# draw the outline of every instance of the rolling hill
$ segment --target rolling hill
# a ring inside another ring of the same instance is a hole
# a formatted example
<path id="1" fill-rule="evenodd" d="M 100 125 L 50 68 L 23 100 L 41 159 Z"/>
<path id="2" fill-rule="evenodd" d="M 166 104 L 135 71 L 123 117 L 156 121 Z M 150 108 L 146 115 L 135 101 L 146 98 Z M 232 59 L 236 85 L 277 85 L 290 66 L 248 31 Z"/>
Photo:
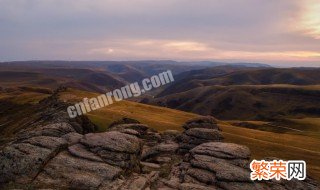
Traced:
<path id="1" fill-rule="evenodd" d="M 176 82 L 174 83 L 158 95 L 158 97 L 174 94 L 180 92 L 184 92 L 198 87 L 219 85 L 223 86 L 236 85 L 262 85 L 281 84 L 304 85 L 315 85 L 320 84 L 320 74 L 319 76 L 320 69 L 314 68 L 288 68 L 284 69 L 274 68 L 255 68 L 228 66 L 220 66 L 207 69 L 196 70 L 192 71 L 185 72 L 175 76 Z"/>
<path id="2" fill-rule="evenodd" d="M 220 119 L 260 120 L 273 119 L 285 116 L 303 116 L 320 117 L 320 86 L 316 85 L 312 86 L 280 85 L 232 85 L 228 86 L 211 86 L 199 87 L 183 92 L 143 101 L 146 103 L 162 106 L 205 115 L 213 115 Z"/>

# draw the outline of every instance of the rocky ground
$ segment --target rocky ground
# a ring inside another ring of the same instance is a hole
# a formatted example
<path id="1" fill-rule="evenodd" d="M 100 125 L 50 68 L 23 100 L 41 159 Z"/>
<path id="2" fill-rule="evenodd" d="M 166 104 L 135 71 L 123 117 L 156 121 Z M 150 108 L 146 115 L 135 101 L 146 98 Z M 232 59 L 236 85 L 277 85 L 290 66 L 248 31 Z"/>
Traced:
<path id="1" fill-rule="evenodd" d="M 278 181 L 254 182 L 250 180 L 250 171 L 248 167 L 250 156 L 250 150 L 245 146 L 224 142 L 216 121 L 213 117 L 202 117 L 189 121 L 182 127 L 186 130 L 181 133 L 177 131 L 170 130 L 160 133 L 132 119 L 125 118 L 112 124 L 107 132 L 101 133 L 94 133 L 95 127 L 85 116 L 71 121 L 67 115 L 64 103 L 58 101 L 57 97 L 53 96 L 41 102 L 42 107 L 39 111 L 38 120 L 32 122 L 29 127 L 18 133 L 12 141 L 6 144 L 0 152 L 0 182 L 2 189 L 39 189 L 43 188 L 60 189 L 85 189 L 118 190 L 122 189 L 138 190 L 159 189 L 168 190 L 172 189 L 191 190 L 224 189 L 228 190 L 239 189 L 276 189 L 281 190 L 304 189 L 318 189 L 316 182 L 309 178 L 304 181 Z"/>

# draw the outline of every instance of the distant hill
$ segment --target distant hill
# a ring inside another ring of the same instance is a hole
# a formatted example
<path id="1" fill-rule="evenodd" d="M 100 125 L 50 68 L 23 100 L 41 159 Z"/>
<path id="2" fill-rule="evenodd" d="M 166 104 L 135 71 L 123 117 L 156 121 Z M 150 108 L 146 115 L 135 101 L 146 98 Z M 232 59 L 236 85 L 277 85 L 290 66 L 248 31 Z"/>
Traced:
<path id="1" fill-rule="evenodd" d="M 107 73 L 100 72 L 87 69 L 68 69 L 70 68 L 36 69 L 37 68 L 24 71 L 19 70 L 13 71 L 14 70 L 4 71 L 0 71 L 0 86 L 5 87 L 24 87 L 28 86 L 30 87 L 39 86 L 53 89 L 59 87 L 57 86 L 63 85 L 83 90 L 91 91 L 100 92 L 113 89 L 122 86 L 126 83 Z"/>
<path id="2" fill-rule="evenodd" d="M 177 79 L 176 82 L 171 85 L 158 95 L 158 97 L 169 95 L 176 93 L 183 92 L 196 88 L 206 86 L 220 85 L 224 86 L 235 85 L 260 85 L 281 84 L 304 85 L 315 85 L 320 84 L 320 74 L 319 76 L 320 69 L 316 68 L 290 68 L 286 69 L 272 68 L 253 68 L 229 66 L 223 66 L 219 67 L 214 67 L 209 69 L 205 69 L 185 72 L 180 74 L 175 77 Z"/>
<path id="3" fill-rule="evenodd" d="M 262 120 L 277 118 L 283 116 L 293 115 L 300 116 L 306 115 L 311 116 L 320 116 L 320 86 L 303 87 L 288 85 L 243 85 L 239 86 L 210 86 L 194 88 L 194 89 L 157 98 L 143 102 L 181 110 L 206 115 L 213 115 L 220 119 Z"/>
<path id="4" fill-rule="evenodd" d="M 155 98 L 146 98 L 141 102 L 187 111 L 204 115 L 213 115 L 221 119 L 264 120 L 279 118 L 286 116 L 307 116 L 320 117 L 320 74 L 319 76 L 320 69 L 312 68 L 296 68 L 288 69 L 266 68 L 252 68 L 240 67 L 220 66 L 207 69 L 184 72 L 176 76 L 177 81 L 158 94 Z"/>
<path id="5" fill-rule="evenodd" d="M 187 62 L 165 61 L 19 61 L 15 62 L 0 62 L 0 87 L 32 86 L 39 86 L 54 89 L 61 85 L 87 91 L 101 92 L 120 87 L 127 83 L 139 81 L 143 79 L 170 69 L 176 75 L 188 71 L 196 69 L 203 69 L 212 66 L 227 64 L 228 63 L 202 62 Z M 251 64 L 254 66 L 266 67 L 263 64 Z"/>

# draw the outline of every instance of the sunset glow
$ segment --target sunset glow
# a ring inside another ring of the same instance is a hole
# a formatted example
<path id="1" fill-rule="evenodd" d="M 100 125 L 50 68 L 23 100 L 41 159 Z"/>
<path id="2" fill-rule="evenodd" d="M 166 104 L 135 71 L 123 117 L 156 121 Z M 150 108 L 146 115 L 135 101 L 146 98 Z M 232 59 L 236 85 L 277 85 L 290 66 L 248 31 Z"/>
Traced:
<path id="1" fill-rule="evenodd" d="M 306 5 L 305 11 L 303 12 L 302 21 L 302 26 L 304 30 L 305 34 L 306 34 L 316 39 L 320 39 L 320 1 L 316 0 L 309 0 L 310 3 Z"/>

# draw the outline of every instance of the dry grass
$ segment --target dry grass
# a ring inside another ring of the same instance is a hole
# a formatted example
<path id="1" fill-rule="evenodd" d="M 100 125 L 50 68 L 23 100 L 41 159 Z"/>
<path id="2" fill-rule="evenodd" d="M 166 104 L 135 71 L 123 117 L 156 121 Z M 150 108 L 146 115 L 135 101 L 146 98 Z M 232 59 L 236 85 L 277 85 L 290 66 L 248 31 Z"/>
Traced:
<path id="1" fill-rule="evenodd" d="M 145 124 L 146 124 L 155 129 L 162 131 L 169 129 L 181 130 L 181 125 L 190 119 L 198 116 L 197 114 L 189 113 L 181 111 L 160 107 L 143 104 L 134 102 L 126 101 L 121 101 L 89 113 L 87 115 L 95 124 L 99 126 L 99 131 L 105 131 L 108 126 L 114 121 L 122 118 L 123 117 L 127 117 L 136 119 Z M 74 102 L 79 101 L 83 98 L 86 97 L 90 98 L 95 96 L 98 94 L 90 93 L 80 92 L 76 90 L 70 90 L 67 92 L 61 94 L 60 98 L 65 101 L 70 101 Z"/>
<path id="2" fill-rule="evenodd" d="M 252 158 L 259 159 L 267 157 L 275 157 L 283 159 L 302 160 L 306 160 L 308 169 L 308 174 L 309 174 L 318 180 L 320 180 L 320 148 L 320 140 L 316 138 L 290 134 L 282 134 L 264 131 L 235 127 L 224 123 L 220 125 L 221 128 L 226 141 L 245 145 L 249 147 L 252 153 Z"/>

